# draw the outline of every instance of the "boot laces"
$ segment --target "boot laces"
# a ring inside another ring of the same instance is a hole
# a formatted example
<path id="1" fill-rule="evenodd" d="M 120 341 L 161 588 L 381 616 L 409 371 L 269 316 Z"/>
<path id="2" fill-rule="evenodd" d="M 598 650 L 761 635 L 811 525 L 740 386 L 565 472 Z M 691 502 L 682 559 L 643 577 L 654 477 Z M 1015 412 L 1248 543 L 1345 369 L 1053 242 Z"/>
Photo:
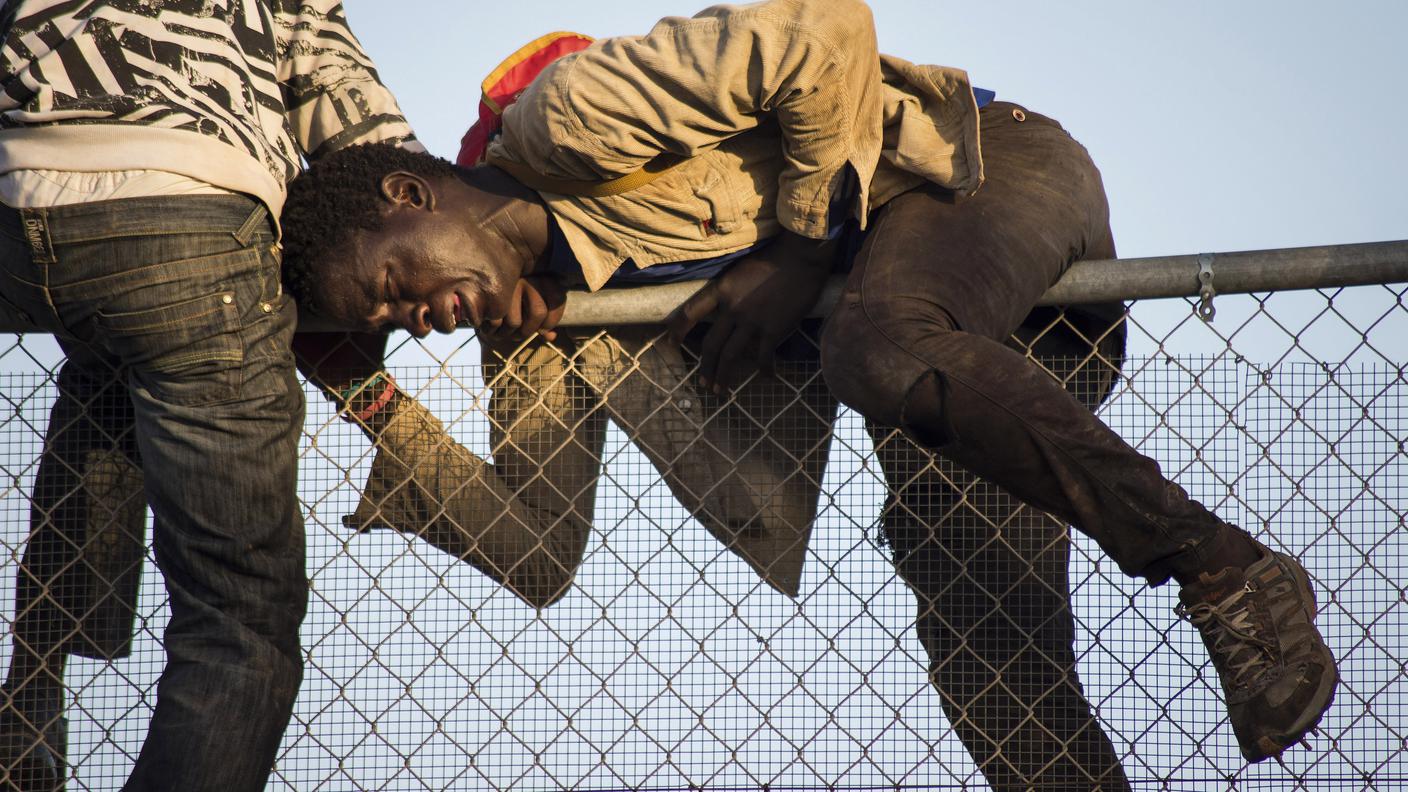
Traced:
<path id="1" fill-rule="evenodd" d="M 1221 665 L 1231 673 L 1234 686 L 1245 686 L 1273 667 L 1275 662 L 1275 648 L 1272 642 L 1259 635 L 1250 604 L 1241 601 L 1255 590 L 1249 583 L 1218 603 L 1201 603 L 1190 606 L 1179 604 L 1176 608 L 1177 614 L 1191 623 L 1209 638 L 1210 648 L 1215 660 L 1222 659 Z"/>

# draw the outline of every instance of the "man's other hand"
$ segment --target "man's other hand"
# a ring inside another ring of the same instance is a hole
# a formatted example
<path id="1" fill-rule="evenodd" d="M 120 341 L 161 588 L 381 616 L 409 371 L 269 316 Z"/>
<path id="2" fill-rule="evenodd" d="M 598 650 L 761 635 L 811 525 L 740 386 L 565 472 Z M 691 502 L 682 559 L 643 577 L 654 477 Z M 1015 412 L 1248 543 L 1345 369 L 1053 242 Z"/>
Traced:
<path id="1" fill-rule="evenodd" d="M 556 339 L 555 328 L 562 318 L 565 306 L 565 291 L 556 277 L 548 275 L 530 275 L 522 278 L 517 282 L 507 315 L 501 319 L 486 321 L 478 330 L 485 335 L 494 338 L 515 338 L 525 340 L 537 333 L 550 342 Z"/>
<path id="2" fill-rule="evenodd" d="M 772 372 L 775 349 L 795 330 L 818 299 L 840 246 L 834 241 L 814 240 L 786 232 L 772 243 L 744 257 L 681 305 L 669 320 L 669 331 L 674 341 L 680 344 L 695 325 L 713 314 L 712 323 L 703 340 L 699 370 L 702 384 L 717 393 L 737 386 L 756 370 Z"/>

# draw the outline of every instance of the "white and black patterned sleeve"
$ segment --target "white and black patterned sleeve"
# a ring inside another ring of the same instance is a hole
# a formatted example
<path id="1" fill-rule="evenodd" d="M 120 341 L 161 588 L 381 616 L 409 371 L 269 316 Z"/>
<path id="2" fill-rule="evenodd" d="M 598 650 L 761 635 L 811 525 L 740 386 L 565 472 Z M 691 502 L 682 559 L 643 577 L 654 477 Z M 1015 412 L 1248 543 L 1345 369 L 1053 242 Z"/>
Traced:
<path id="1" fill-rule="evenodd" d="M 374 65 L 349 28 L 342 3 L 335 0 L 275 0 L 276 45 L 279 51 L 278 76 L 291 132 L 309 160 L 356 143 L 388 141 L 421 149 L 391 92 L 381 83 Z"/>

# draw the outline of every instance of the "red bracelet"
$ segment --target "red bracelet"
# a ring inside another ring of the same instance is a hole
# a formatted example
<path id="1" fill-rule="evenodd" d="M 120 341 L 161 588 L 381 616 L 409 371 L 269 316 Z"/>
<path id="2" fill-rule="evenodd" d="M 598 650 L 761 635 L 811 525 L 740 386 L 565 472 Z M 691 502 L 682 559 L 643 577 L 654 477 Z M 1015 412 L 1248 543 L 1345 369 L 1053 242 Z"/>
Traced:
<path id="1" fill-rule="evenodd" d="M 395 393 L 395 382 L 388 376 L 384 376 L 385 382 L 385 387 L 382 392 L 373 403 L 363 410 L 353 414 L 358 420 L 364 423 L 371 419 L 378 412 L 389 404 Z"/>

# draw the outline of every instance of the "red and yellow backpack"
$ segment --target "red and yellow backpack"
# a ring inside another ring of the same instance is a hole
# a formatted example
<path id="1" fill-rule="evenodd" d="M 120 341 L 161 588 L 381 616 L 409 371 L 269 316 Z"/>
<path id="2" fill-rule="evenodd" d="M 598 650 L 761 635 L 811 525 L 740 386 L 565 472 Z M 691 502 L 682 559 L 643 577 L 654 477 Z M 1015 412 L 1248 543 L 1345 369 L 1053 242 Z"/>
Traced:
<path id="1" fill-rule="evenodd" d="M 586 48 L 594 41 L 591 37 L 569 32 L 554 32 L 541 37 L 520 48 L 495 68 L 482 84 L 478 118 L 462 139 L 457 164 L 469 167 L 485 163 L 489 144 L 501 130 L 503 110 L 516 101 L 523 92 L 546 66 L 559 58 Z"/>
<path id="2" fill-rule="evenodd" d="M 566 55 L 585 49 L 594 42 L 591 37 L 569 32 L 556 32 L 541 37 L 519 49 L 502 62 L 482 83 L 479 117 L 462 139 L 456 163 L 466 168 L 489 163 L 506 171 L 522 184 L 539 191 L 586 197 L 606 197 L 628 192 L 652 181 L 682 162 L 684 158 L 671 154 L 661 154 L 634 172 L 606 181 L 583 181 L 553 178 L 536 172 L 519 163 L 491 158 L 487 148 L 501 130 L 503 111 L 518 99 L 524 91 L 549 64 Z"/>

